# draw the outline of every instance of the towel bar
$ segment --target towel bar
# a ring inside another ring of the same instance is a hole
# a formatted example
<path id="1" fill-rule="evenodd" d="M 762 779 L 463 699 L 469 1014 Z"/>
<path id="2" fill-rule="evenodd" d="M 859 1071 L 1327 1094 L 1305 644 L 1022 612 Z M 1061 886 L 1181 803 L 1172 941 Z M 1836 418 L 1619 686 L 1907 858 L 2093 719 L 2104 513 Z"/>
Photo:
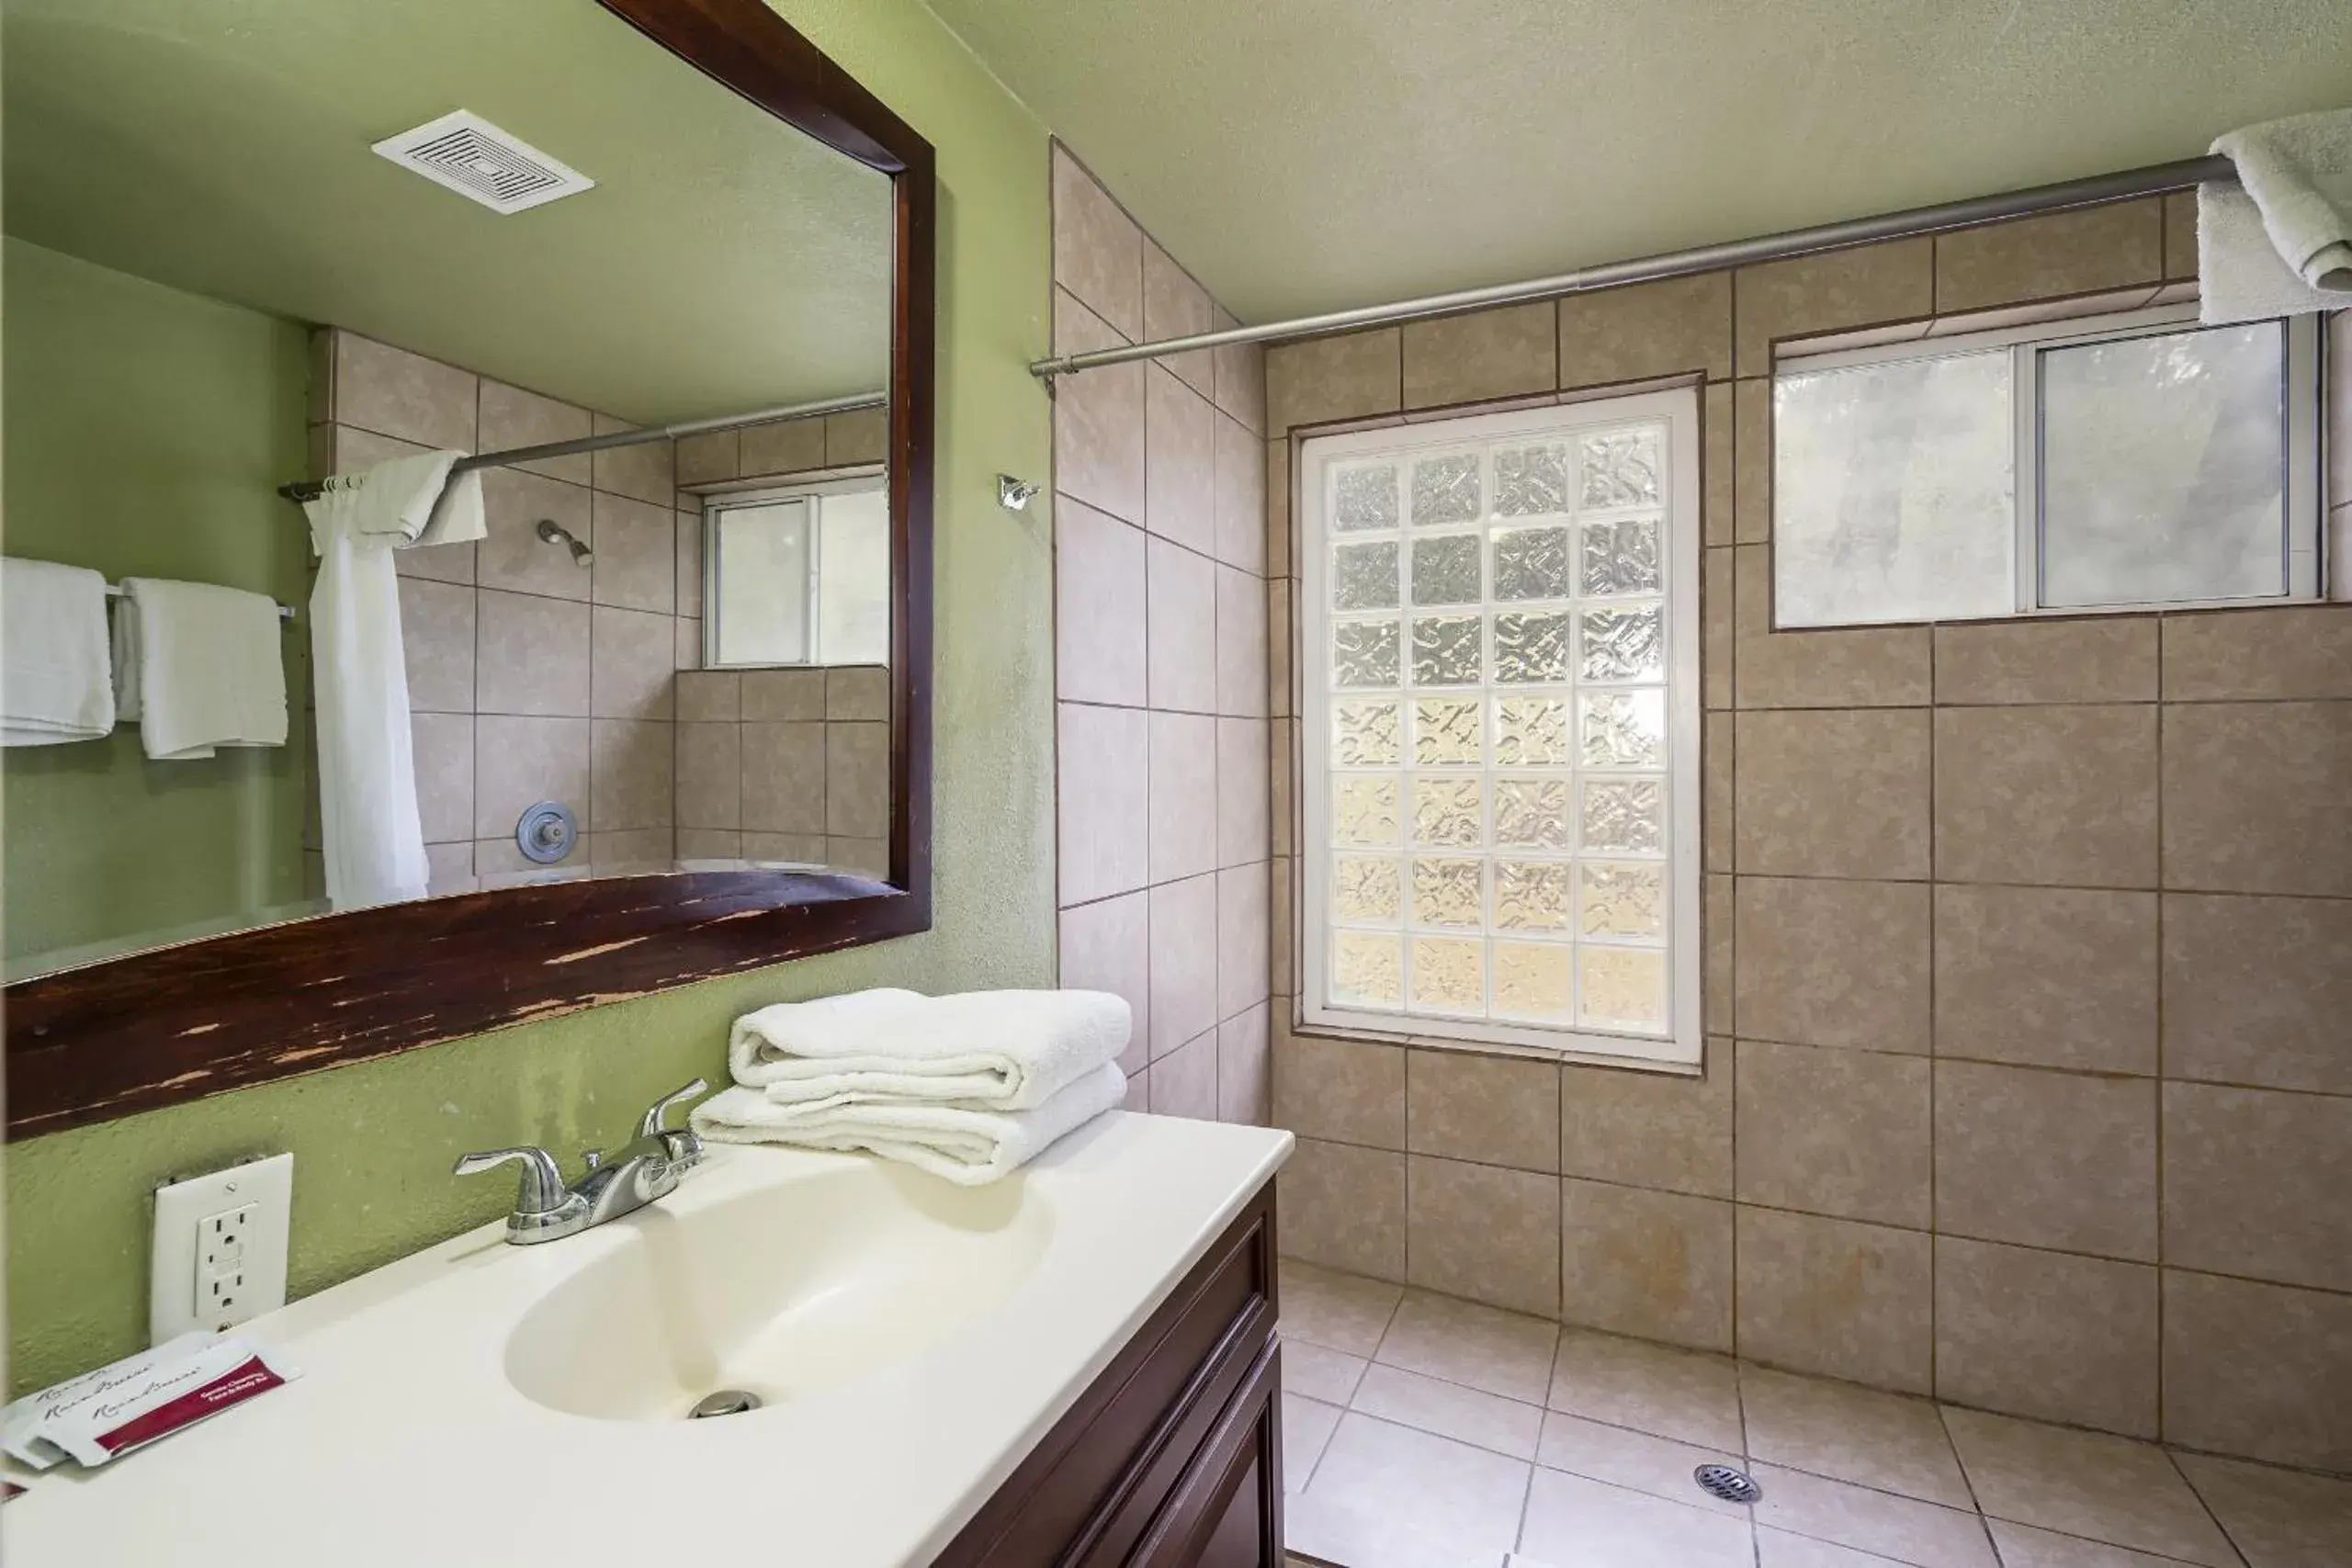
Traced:
<path id="1" fill-rule="evenodd" d="M 296 612 L 293 607 L 280 604 L 275 606 L 280 620 L 290 622 L 295 618 Z M 126 596 L 125 591 L 120 585 L 109 583 L 105 590 L 105 596 L 110 599 L 120 599 Z"/>

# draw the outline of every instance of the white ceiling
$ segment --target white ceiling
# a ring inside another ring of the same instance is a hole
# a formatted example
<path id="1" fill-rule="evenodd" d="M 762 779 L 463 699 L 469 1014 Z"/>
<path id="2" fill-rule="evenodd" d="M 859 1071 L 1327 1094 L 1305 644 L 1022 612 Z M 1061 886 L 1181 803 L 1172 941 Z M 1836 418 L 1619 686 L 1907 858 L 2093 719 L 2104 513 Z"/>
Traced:
<path id="1" fill-rule="evenodd" d="M 1585 265 L 2195 155 L 2223 130 L 2283 114 L 2352 105 L 2352 0 L 928 0 L 933 9 L 1101 175 L 1161 243 L 1245 320 L 1257 321 L 1549 274 Z"/>

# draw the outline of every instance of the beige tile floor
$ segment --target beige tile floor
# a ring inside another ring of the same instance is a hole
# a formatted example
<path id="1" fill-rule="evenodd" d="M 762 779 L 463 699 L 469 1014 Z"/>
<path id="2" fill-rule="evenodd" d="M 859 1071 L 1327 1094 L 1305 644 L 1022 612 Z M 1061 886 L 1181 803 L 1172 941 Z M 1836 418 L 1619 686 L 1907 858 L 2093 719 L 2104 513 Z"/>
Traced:
<path id="1" fill-rule="evenodd" d="M 2352 1481 L 2165 1450 L 2150 1444 L 1977 1412 L 1583 1330 L 1285 1261 L 1281 1279 L 1287 1548 L 1349 1568 L 2352 1568 Z M 1763 1484 L 1764 1500 L 1751 1509 L 1711 1500 L 1694 1485 L 1692 1469 L 1710 1461 L 1741 1464 Z"/>

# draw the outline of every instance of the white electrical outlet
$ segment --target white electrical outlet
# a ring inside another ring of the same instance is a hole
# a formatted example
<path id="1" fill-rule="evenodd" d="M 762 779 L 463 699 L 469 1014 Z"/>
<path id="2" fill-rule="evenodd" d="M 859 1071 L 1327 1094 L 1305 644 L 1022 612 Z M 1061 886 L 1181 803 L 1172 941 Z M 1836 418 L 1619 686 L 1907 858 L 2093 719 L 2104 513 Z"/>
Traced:
<path id="1" fill-rule="evenodd" d="M 159 1188 L 155 1192 L 151 1277 L 150 1342 L 158 1344 L 193 1328 L 225 1329 L 285 1303 L 292 1156 L 283 1154 Z"/>

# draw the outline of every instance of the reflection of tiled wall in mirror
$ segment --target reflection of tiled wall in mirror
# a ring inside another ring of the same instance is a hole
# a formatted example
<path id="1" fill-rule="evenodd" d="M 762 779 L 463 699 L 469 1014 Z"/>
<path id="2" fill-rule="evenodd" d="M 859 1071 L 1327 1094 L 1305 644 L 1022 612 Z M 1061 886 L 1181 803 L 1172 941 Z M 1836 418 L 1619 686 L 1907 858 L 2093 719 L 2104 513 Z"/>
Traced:
<path id="1" fill-rule="evenodd" d="M 686 488 L 753 479 L 778 478 L 884 462 L 887 450 L 887 410 L 876 408 L 846 413 L 780 421 L 683 438 L 675 444 L 675 483 Z"/>
<path id="2" fill-rule="evenodd" d="M 888 875 L 889 684 L 887 668 L 856 666 L 828 669 L 757 669 L 682 672 L 677 686 L 676 852 L 682 861 L 818 863 L 881 878 Z M 675 479 L 683 487 L 740 486 L 741 481 L 793 479 L 885 462 L 888 411 L 877 409 L 781 421 L 684 438 L 676 443 Z"/>
<path id="3" fill-rule="evenodd" d="M 889 797 L 889 671 L 880 665 L 826 668 L 687 671 L 677 677 L 676 850 L 681 861 L 780 861 L 821 863 L 880 877 L 887 875 Z"/>
<path id="4" fill-rule="evenodd" d="M 699 501 L 684 485 L 881 461 L 885 429 L 880 410 L 557 458 L 483 473 L 488 536 L 481 542 L 406 551 L 397 555 L 419 795 L 435 894 L 511 882 L 667 868 L 680 853 L 678 671 L 698 664 L 702 641 Z M 311 402 L 312 472 L 323 477 L 431 446 L 485 451 L 561 441 L 626 427 L 622 422 L 335 328 L 314 333 Z M 829 846 L 822 779 L 831 773 L 887 774 L 888 680 L 876 671 L 843 671 L 842 711 L 861 716 L 811 735 L 816 751 L 785 772 L 818 780 L 815 839 L 761 847 L 761 858 L 803 858 L 879 871 L 888 817 L 848 807 Z M 582 844 L 557 867 L 534 867 L 515 848 L 514 827 L 524 809 L 541 799 L 563 802 L 581 826 Z M 592 547 L 591 563 L 537 536 L 546 518 Z M 319 878 L 315 800 L 306 840 L 310 875 Z M 878 707 L 868 723 L 865 676 L 879 678 Z M 887 788 L 861 785 L 864 799 L 887 802 Z M 703 840 L 691 852 L 720 852 Z"/>

